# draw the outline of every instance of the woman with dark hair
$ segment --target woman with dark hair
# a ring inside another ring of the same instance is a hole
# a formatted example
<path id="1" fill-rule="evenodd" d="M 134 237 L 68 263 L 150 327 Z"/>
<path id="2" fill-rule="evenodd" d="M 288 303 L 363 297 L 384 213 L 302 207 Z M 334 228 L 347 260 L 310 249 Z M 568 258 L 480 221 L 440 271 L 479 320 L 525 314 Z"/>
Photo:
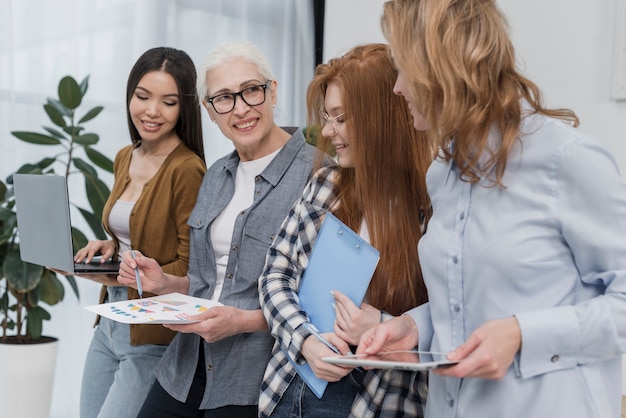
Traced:
<path id="1" fill-rule="evenodd" d="M 189 262 L 189 228 L 187 221 L 193 207 L 205 170 L 204 153 L 199 100 L 196 93 L 196 73 L 194 63 L 185 52 L 172 48 L 160 47 L 148 50 L 137 60 L 130 73 L 127 86 L 127 109 L 129 129 L 132 143 L 119 151 L 114 162 L 114 185 L 103 211 L 103 224 L 111 239 L 91 241 L 76 253 L 74 260 L 90 262 L 94 256 L 101 255 L 103 260 L 114 257 L 129 249 L 136 249 L 155 259 L 166 272 L 174 274 L 186 274 Z M 82 418 L 136 417 L 154 378 L 154 369 L 175 333 L 159 325 L 131 325 L 119 323 L 105 318 L 98 318 L 97 326 L 86 359 L 81 391 L 80 414 Z M 134 299 L 139 296 L 135 289 L 120 285 L 115 275 L 90 275 L 84 277 L 103 283 L 100 303 Z"/>
<path id="2" fill-rule="evenodd" d="M 430 215 L 430 206 L 425 183 L 425 172 L 433 157 L 433 150 L 425 136 L 413 129 L 410 113 L 403 100 L 392 91 L 397 73 L 385 44 L 368 44 L 355 47 L 343 56 L 318 66 L 306 93 L 310 124 L 322 126 L 316 142 L 322 151 L 335 151 L 338 167 L 319 169 L 295 204 L 270 248 L 264 272 L 259 281 L 262 308 L 276 342 L 264 379 L 259 405 L 260 417 L 352 416 L 421 417 L 427 389 L 427 374 L 388 370 L 363 372 L 326 363 L 320 358 L 334 354 L 310 332 L 311 322 L 299 303 L 297 292 L 324 216 L 331 212 L 380 251 L 380 260 L 367 290 L 364 303 L 357 307 L 346 295 L 334 290 L 336 318 L 334 333 L 323 334 L 344 354 L 357 345 L 362 332 L 428 300 L 417 256 L 417 245 Z M 318 377 L 330 382 L 320 400 L 296 373 L 293 362 L 306 361 Z"/>

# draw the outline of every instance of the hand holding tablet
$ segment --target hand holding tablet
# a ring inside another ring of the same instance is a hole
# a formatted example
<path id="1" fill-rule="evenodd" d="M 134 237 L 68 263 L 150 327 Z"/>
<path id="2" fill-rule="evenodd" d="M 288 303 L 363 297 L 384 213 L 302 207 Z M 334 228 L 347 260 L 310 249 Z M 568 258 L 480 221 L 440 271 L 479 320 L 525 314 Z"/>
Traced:
<path id="1" fill-rule="evenodd" d="M 381 352 L 373 355 L 363 354 L 323 357 L 322 360 L 331 364 L 344 365 L 356 367 L 363 367 L 373 369 L 388 369 L 409 370 L 413 371 L 426 370 L 453 365 L 458 363 L 458 361 L 447 360 L 446 353 L 430 352 L 424 352 L 412 350 L 397 350 L 399 351 Z"/>

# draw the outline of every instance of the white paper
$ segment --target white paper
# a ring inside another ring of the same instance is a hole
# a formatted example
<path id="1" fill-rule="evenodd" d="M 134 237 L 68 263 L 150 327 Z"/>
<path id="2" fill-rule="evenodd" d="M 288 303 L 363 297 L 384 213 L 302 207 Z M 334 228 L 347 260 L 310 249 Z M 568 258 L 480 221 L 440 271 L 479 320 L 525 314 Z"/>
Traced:
<path id="1" fill-rule="evenodd" d="M 215 306 L 224 306 L 219 302 L 176 293 L 169 294 L 138 299 L 107 303 L 98 305 L 86 306 L 85 309 L 118 322 L 130 324 L 167 324 L 175 323 L 182 324 L 200 322 L 197 320 L 190 320 L 189 317 L 203 312 Z"/>

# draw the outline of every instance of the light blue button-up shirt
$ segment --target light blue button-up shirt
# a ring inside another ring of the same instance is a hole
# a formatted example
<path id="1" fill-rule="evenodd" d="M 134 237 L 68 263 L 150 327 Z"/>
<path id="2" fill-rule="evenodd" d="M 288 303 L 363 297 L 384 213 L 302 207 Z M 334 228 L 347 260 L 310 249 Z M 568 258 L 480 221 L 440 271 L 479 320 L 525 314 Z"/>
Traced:
<path id="1" fill-rule="evenodd" d="M 419 328 L 420 349 L 447 352 L 462 344 L 475 329 L 487 321 L 516 316 L 521 327 L 522 348 L 503 380 L 449 378 L 431 374 L 426 417 L 531 418 L 619 418 L 621 409 L 621 354 L 626 351 L 626 187 L 619 174 L 616 161 L 602 144 L 559 121 L 538 115 L 523 118 L 521 140 L 514 145 L 503 179 L 505 188 L 485 187 L 486 181 L 473 185 L 459 179 L 459 170 L 454 164 L 436 160 L 427 172 L 427 183 L 434 210 L 427 232 L 419 244 L 419 255 L 431 302 L 409 312 Z M 500 138 L 493 133 L 488 143 L 496 144 Z"/>

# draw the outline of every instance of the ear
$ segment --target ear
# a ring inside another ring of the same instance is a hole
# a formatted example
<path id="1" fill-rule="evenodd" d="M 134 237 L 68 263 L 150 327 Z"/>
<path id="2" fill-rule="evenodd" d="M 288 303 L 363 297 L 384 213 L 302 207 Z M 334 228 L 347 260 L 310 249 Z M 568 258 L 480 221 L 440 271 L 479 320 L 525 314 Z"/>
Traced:
<path id="1" fill-rule="evenodd" d="M 271 98 L 272 105 L 275 109 L 277 102 L 277 86 L 278 84 L 276 80 L 272 80 L 270 83 L 270 86 Z"/>

